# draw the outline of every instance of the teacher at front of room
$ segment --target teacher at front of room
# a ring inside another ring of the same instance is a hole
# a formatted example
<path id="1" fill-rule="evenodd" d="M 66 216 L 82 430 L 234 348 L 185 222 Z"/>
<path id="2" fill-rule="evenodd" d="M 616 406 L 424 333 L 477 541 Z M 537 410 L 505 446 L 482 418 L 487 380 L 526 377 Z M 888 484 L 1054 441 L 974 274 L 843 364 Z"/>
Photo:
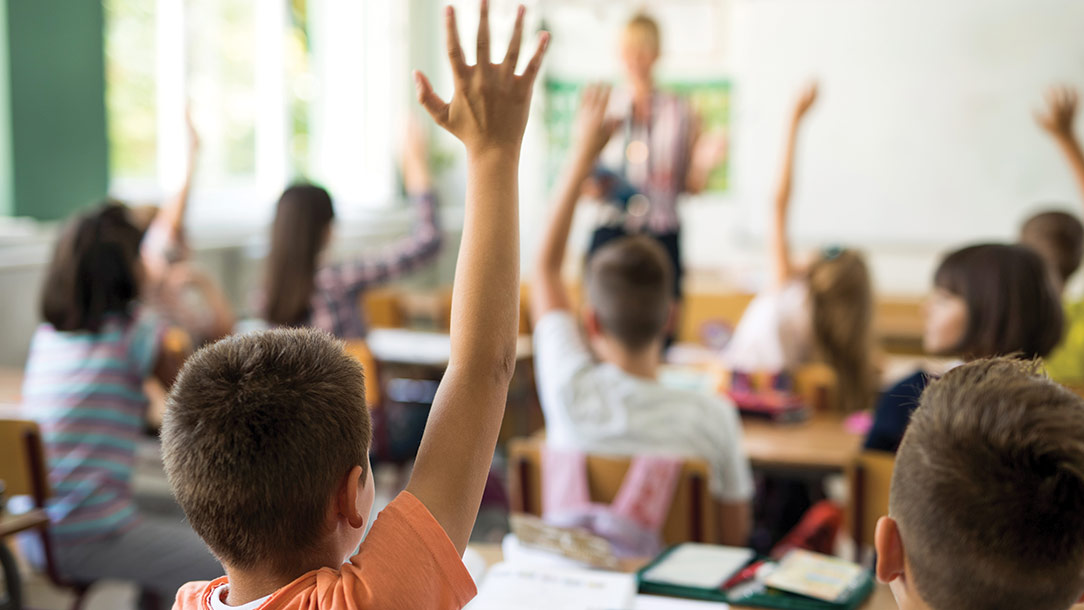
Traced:
<path id="1" fill-rule="evenodd" d="M 701 134 L 698 117 L 688 102 L 680 97 L 657 90 L 652 73 L 660 55 L 661 36 L 658 24 L 651 16 L 636 14 L 627 24 L 620 40 L 620 55 L 626 73 L 627 87 L 615 92 L 611 104 L 611 113 L 618 122 L 615 135 L 601 156 L 601 167 L 588 191 L 604 199 L 615 200 L 621 205 L 607 206 L 590 244 L 590 253 L 613 238 L 631 234 L 648 234 L 657 239 L 667 251 L 675 267 L 675 296 L 681 300 L 683 271 L 680 244 L 680 222 L 676 202 L 682 193 L 696 194 L 703 190 L 713 169 L 723 160 L 726 146 L 723 134 Z"/>

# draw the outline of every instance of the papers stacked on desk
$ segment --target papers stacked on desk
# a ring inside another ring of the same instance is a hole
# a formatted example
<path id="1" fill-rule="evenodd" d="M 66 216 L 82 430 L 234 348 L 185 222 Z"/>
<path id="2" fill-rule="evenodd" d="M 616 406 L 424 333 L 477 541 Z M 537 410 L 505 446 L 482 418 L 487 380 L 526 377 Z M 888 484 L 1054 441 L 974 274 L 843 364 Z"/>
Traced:
<path id="1" fill-rule="evenodd" d="M 478 596 L 466 606 L 466 610 L 550 610 L 556 608 L 564 610 L 632 610 L 636 595 L 637 583 L 634 575 L 612 572 L 577 569 L 528 566 L 519 567 L 513 564 L 503 563 L 491 568 L 480 587 Z"/>

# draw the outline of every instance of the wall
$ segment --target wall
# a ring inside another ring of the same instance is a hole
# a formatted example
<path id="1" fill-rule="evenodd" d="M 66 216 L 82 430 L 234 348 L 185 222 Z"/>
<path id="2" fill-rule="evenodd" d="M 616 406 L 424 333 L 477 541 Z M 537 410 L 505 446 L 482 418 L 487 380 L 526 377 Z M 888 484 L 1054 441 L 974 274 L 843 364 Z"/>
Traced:
<path id="1" fill-rule="evenodd" d="M 895 294 L 924 293 L 941 253 L 972 240 L 1012 240 L 1019 221 L 1045 202 L 1080 213 L 1080 198 L 1057 151 L 1034 123 L 1031 113 L 1045 86 L 1062 80 L 1084 88 L 1084 40 L 1077 27 L 1084 22 L 1084 3 L 1067 0 L 875 0 L 669 0 L 610 2 L 555 0 L 544 5 L 568 11 L 573 17 L 550 19 L 555 45 L 545 69 L 560 76 L 620 81 L 614 32 L 630 12 L 643 6 L 663 17 L 665 56 L 657 72 L 658 79 L 727 76 L 733 79 L 730 162 L 732 187 L 728 192 L 686 199 L 682 206 L 685 257 L 691 267 L 718 270 L 742 288 L 757 288 L 764 278 L 764 240 L 790 105 L 798 88 L 812 76 L 822 80 L 822 98 L 801 135 L 791 230 L 797 251 L 813 251 L 830 244 L 854 245 L 867 251 L 878 291 Z M 535 183 L 535 190 L 523 192 L 525 230 L 545 220 L 549 208 L 546 190 Z M 579 212 L 571 248 L 580 251 L 595 212 L 588 203 Z M 525 259 L 536 248 L 537 232 L 524 231 Z M 717 13 L 709 27 L 695 16 Z"/>

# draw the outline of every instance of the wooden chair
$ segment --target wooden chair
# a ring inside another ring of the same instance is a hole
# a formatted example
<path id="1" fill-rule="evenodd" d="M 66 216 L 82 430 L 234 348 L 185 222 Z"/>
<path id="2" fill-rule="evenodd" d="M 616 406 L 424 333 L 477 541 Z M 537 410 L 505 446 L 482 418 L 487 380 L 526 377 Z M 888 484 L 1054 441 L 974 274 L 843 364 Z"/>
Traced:
<path id="1" fill-rule="evenodd" d="M 889 498 L 895 455 L 889 452 L 867 450 L 860 454 L 849 471 L 850 499 L 847 515 L 855 547 L 855 559 L 861 560 L 864 549 L 874 544 L 875 529 L 877 522 L 880 517 L 888 514 Z"/>
<path id="2" fill-rule="evenodd" d="M 363 292 L 359 305 L 369 328 L 403 328 L 403 316 L 400 306 L 400 294 L 398 290 L 387 288 L 381 288 Z"/>
<path id="3" fill-rule="evenodd" d="M 53 494 L 48 482 L 44 448 L 39 427 L 35 422 L 15 419 L 0 419 L 0 477 L 5 483 L 8 496 L 24 495 L 32 497 L 35 510 L 44 510 L 48 498 Z M 93 583 L 72 582 L 62 576 L 55 561 L 47 524 L 38 529 L 44 554 L 46 575 L 55 585 L 72 590 L 76 596 L 70 609 L 77 610 L 82 607 L 86 594 Z"/>
<path id="4" fill-rule="evenodd" d="M 827 364 L 809 364 L 800 368 L 795 375 L 794 380 L 795 392 L 811 407 L 814 412 L 827 412 L 835 402 L 838 382 L 835 372 Z"/>
<path id="5" fill-rule="evenodd" d="M 370 409 L 377 409 L 382 403 L 383 395 L 382 391 L 378 364 L 373 354 L 364 340 L 351 340 L 346 342 L 344 348 L 347 354 L 358 360 L 362 365 L 365 376 L 364 380 L 365 386 L 366 402 Z"/>
<path id="6" fill-rule="evenodd" d="M 698 542 L 713 543 L 718 540 L 717 523 L 718 507 L 708 491 L 710 468 L 704 460 L 688 459 L 683 465 L 670 510 L 662 529 L 663 542 L 668 545 L 684 542 Z M 526 439 L 514 439 L 509 446 L 509 475 L 512 511 L 542 516 L 541 481 L 541 450 L 545 440 L 537 436 Z M 590 455 L 586 458 L 591 501 L 610 502 L 615 498 L 631 462 L 630 458 Z"/>

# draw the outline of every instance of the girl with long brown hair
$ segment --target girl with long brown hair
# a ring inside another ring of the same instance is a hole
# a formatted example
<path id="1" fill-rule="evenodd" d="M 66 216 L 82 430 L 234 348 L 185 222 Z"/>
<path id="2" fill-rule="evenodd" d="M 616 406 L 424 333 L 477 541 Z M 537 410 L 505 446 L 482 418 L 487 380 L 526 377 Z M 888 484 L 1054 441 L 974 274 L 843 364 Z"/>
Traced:
<path id="1" fill-rule="evenodd" d="M 412 126 L 409 130 L 403 157 L 403 176 L 407 193 L 418 213 L 418 219 L 409 236 L 382 251 L 365 253 L 351 260 L 327 265 L 321 260 L 330 240 L 335 213 L 330 195 L 324 188 L 310 184 L 299 184 L 287 188 L 279 199 L 272 227 L 270 251 L 268 258 L 262 309 L 263 320 L 274 326 L 303 326 L 319 328 L 345 339 L 364 338 L 367 329 L 359 307 L 361 293 L 375 285 L 387 282 L 433 259 L 441 247 L 441 231 L 427 163 L 427 150 L 419 130 Z"/>
<path id="2" fill-rule="evenodd" d="M 812 363 L 825 363 L 835 373 L 836 389 L 831 395 L 831 407 L 838 412 L 850 413 L 869 408 L 875 403 L 879 385 L 872 331 L 873 303 L 871 277 L 863 256 L 854 250 L 833 247 L 824 249 L 809 265 L 803 267 L 794 261 L 787 237 L 787 225 L 798 131 L 802 121 L 817 99 L 817 88 L 814 83 L 805 89 L 796 103 L 788 135 L 783 168 L 774 206 L 770 248 L 773 281 L 771 289 L 757 296 L 745 312 L 727 352 L 727 360 L 732 369 L 745 372 L 765 371 L 795 373 L 799 368 Z"/>

